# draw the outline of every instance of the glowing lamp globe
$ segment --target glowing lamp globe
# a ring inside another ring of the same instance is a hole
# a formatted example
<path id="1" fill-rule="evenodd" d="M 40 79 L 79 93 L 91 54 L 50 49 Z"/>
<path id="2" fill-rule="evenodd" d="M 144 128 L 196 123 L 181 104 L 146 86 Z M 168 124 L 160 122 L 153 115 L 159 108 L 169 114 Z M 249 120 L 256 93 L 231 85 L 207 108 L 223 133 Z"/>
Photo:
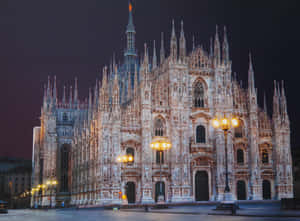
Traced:
<path id="1" fill-rule="evenodd" d="M 212 124 L 214 128 L 219 128 L 220 127 L 220 123 L 218 119 L 213 119 Z"/>
<path id="2" fill-rule="evenodd" d="M 172 146 L 170 141 L 165 137 L 154 137 L 150 145 L 151 148 L 156 150 L 158 151 L 162 151 L 170 149 Z"/>
<path id="3" fill-rule="evenodd" d="M 237 118 L 232 118 L 231 121 L 231 125 L 234 127 L 238 127 L 239 126 L 239 122 Z"/>

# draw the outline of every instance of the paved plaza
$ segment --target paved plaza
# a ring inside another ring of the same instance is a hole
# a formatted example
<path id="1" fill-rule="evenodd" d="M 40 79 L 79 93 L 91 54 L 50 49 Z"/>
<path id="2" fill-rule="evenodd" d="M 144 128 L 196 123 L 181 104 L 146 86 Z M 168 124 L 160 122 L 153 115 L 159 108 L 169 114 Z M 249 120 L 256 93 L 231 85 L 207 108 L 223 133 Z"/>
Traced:
<path id="1" fill-rule="evenodd" d="M 142 209 L 134 208 L 136 209 L 122 209 L 117 211 L 109 210 L 105 210 L 100 208 L 88 209 L 82 209 L 78 210 L 74 209 L 39 210 L 32 210 L 28 209 L 24 210 L 9 210 L 9 214 L 0 214 L 0 221 L 59 221 L 78 221 L 82 220 L 87 221 L 110 221 L 114 220 L 131 221 L 174 221 L 187 220 L 192 221 L 196 220 L 211 221 L 216 220 L 221 221 L 230 221 L 241 220 L 245 221 L 252 220 L 283 220 L 287 221 L 292 220 L 300 220 L 300 211 L 281 211 L 278 204 L 266 204 L 262 205 L 250 204 L 245 204 L 240 206 L 236 216 L 227 215 L 225 211 L 218 211 L 214 210 L 215 206 L 213 205 L 185 206 L 170 207 L 167 209 L 152 209 L 148 212 L 146 212 Z"/>

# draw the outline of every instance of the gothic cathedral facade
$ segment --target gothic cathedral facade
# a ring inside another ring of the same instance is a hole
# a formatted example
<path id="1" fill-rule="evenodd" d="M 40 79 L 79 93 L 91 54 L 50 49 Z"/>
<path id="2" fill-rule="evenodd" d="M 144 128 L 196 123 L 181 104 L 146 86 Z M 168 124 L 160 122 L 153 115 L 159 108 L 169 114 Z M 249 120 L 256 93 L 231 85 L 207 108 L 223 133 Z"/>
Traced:
<path id="1" fill-rule="evenodd" d="M 72 205 L 98 205 L 122 203 L 121 194 L 126 194 L 128 203 L 153 203 L 157 200 L 158 188 L 162 187 L 165 202 L 215 201 L 223 200 L 225 183 L 225 146 L 223 130 L 212 128 L 211 121 L 215 116 L 232 115 L 239 117 L 240 127 L 229 130 L 227 149 L 230 193 L 233 200 L 250 200 L 279 199 L 293 196 L 292 162 L 290 148 L 290 125 L 285 94 L 283 84 L 274 83 L 273 110 L 272 117 L 267 113 L 266 100 L 263 108 L 258 106 L 251 55 L 249 58 L 248 85 L 246 89 L 232 76 L 231 61 L 229 55 L 229 49 L 225 27 L 222 45 L 219 39 L 218 28 L 207 52 L 202 46 L 194 47 L 188 54 L 182 21 L 179 41 L 177 39 L 173 20 L 170 44 L 170 55 L 165 55 L 163 33 L 158 57 L 154 41 L 151 57 L 146 43 L 142 57 L 138 58 L 135 46 L 135 30 L 131 8 L 126 31 L 127 41 L 123 64 L 118 64 L 113 60 L 109 66 L 103 68 L 102 78 L 89 93 L 89 97 L 84 100 L 79 99 L 76 78 L 74 88 L 70 88 L 67 99 L 65 87 L 62 98 L 58 99 L 55 79 L 48 79 L 48 84 L 44 90 L 43 104 L 41 110 L 41 125 L 33 129 L 33 186 L 55 179 L 59 182 L 54 191 L 48 188 L 41 191 L 32 199 L 43 205 L 62 202 Z M 156 135 L 168 137 L 173 147 L 163 153 L 162 158 L 158 158 L 159 154 L 150 148 L 150 142 Z M 134 156 L 134 161 L 126 164 L 117 163 L 116 158 L 123 153 L 129 153 Z"/>

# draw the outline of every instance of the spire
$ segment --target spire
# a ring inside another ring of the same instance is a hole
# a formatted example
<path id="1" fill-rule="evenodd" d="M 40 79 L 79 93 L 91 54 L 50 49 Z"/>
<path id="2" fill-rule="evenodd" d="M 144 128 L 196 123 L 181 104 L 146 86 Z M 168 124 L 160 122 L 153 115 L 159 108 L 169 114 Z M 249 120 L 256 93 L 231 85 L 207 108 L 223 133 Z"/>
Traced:
<path id="1" fill-rule="evenodd" d="M 195 38 L 193 34 L 192 39 L 192 50 L 196 49 L 195 48 Z"/>
<path id="2" fill-rule="evenodd" d="M 56 105 L 57 103 L 57 93 L 56 80 L 56 76 L 54 76 L 53 91 L 53 104 Z"/>
<path id="3" fill-rule="evenodd" d="M 43 91 L 44 92 L 43 97 L 43 103 L 45 109 L 47 106 L 46 102 L 47 104 L 47 89 L 46 84 L 44 84 Z"/>
<path id="4" fill-rule="evenodd" d="M 102 83 L 100 97 L 101 110 L 105 110 L 107 106 L 108 102 L 107 103 L 108 99 L 107 90 L 108 90 L 107 85 L 107 66 L 105 66 L 103 67 L 102 78 Z"/>
<path id="5" fill-rule="evenodd" d="M 157 66 L 157 61 L 156 50 L 155 41 L 154 39 L 153 46 L 153 58 L 152 69 L 156 68 Z"/>
<path id="6" fill-rule="evenodd" d="M 75 77 L 75 81 L 74 94 L 74 103 L 77 104 L 78 102 L 78 82 L 77 77 Z"/>
<path id="7" fill-rule="evenodd" d="M 92 92 L 90 87 L 89 90 L 89 97 L 88 108 L 91 109 L 92 105 Z"/>
<path id="8" fill-rule="evenodd" d="M 125 61 L 128 73 L 129 72 L 133 72 L 132 67 L 134 65 L 136 57 L 137 57 L 135 46 L 135 33 L 136 35 L 135 28 L 133 22 L 132 10 L 133 8 L 131 3 L 129 1 L 129 18 L 127 27 L 126 31 L 127 39 L 127 47 L 124 54 L 125 58 Z"/>
<path id="9" fill-rule="evenodd" d="M 115 66 L 115 72 L 113 84 L 113 105 L 118 105 L 120 100 L 119 93 L 119 87 L 118 76 L 117 72 L 118 74 L 117 66 Z M 131 87 L 129 82 L 128 87 Z"/>
<path id="10" fill-rule="evenodd" d="M 222 56 L 223 62 L 224 64 L 228 64 L 229 60 L 229 47 L 227 37 L 226 26 L 224 26 L 224 34 L 223 47 Z"/>
<path id="11" fill-rule="evenodd" d="M 102 80 L 102 89 L 105 89 L 106 91 L 107 85 L 107 67 L 106 65 L 103 69 Z"/>
<path id="12" fill-rule="evenodd" d="M 73 95 L 72 84 L 70 87 L 69 101 L 70 108 L 72 108 Z"/>
<path id="13" fill-rule="evenodd" d="M 160 64 L 162 64 L 165 58 L 164 42 L 164 40 L 163 31 L 162 33 L 161 31 L 161 41 L 160 56 Z"/>
<path id="14" fill-rule="evenodd" d="M 278 94 L 277 85 L 276 81 L 274 79 L 274 88 L 273 103 L 273 119 L 275 119 L 279 117 L 279 98 Z"/>
<path id="15" fill-rule="evenodd" d="M 44 91 L 43 98 L 45 102 L 47 95 L 47 88 L 45 83 L 43 87 L 43 93 Z"/>
<path id="16" fill-rule="evenodd" d="M 284 88 L 284 83 L 282 80 L 281 84 L 282 82 L 281 91 L 281 100 L 280 98 L 281 109 L 282 119 L 288 119 L 287 106 L 286 98 Z"/>
<path id="17" fill-rule="evenodd" d="M 255 93 L 254 78 L 254 74 L 252 62 L 251 54 L 249 51 L 249 63 L 248 78 L 248 89 L 250 93 Z"/>
<path id="18" fill-rule="evenodd" d="M 179 45 L 180 43 L 179 47 L 180 51 L 179 52 L 179 56 L 182 61 L 185 59 L 186 53 L 186 42 L 184 34 L 183 21 L 181 21 L 181 29 L 180 36 Z"/>
<path id="19" fill-rule="evenodd" d="M 96 83 L 94 89 L 94 100 L 93 104 L 95 109 L 97 108 L 98 102 L 98 93 L 99 95 L 98 90 L 98 79 L 96 79 Z"/>
<path id="20" fill-rule="evenodd" d="M 210 48 L 209 57 L 212 58 L 213 58 L 213 39 L 211 36 L 210 41 Z"/>
<path id="21" fill-rule="evenodd" d="M 218 33 L 218 27 L 216 24 L 216 32 L 215 36 L 214 49 L 214 65 L 216 66 L 220 64 L 221 57 L 220 52 L 220 45 Z"/>
<path id="22" fill-rule="evenodd" d="M 128 7 L 129 11 L 129 18 L 127 27 L 126 32 L 135 32 L 135 28 L 133 22 L 132 9 L 132 5 L 130 1 L 129 4 L 129 9 Z"/>
<path id="23" fill-rule="evenodd" d="M 266 94 L 264 91 L 264 111 L 267 115 L 267 103 L 266 98 Z"/>
<path id="24" fill-rule="evenodd" d="M 175 32 L 175 29 L 174 20 L 172 20 L 172 31 L 170 45 L 171 58 L 174 60 L 177 60 L 177 40 Z"/>
<path id="25" fill-rule="evenodd" d="M 92 101 L 92 92 L 90 87 L 89 90 L 89 94 L 88 109 L 88 120 L 89 122 L 92 118 L 92 104 L 93 106 Z"/>
<path id="26" fill-rule="evenodd" d="M 116 65 L 115 52 L 113 52 L 112 63 L 112 67 L 114 67 Z"/>
<path id="27" fill-rule="evenodd" d="M 48 100 L 51 96 L 51 88 L 50 90 L 51 87 L 50 76 L 48 76 L 48 81 L 47 90 L 47 94 Z"/>
<path id="28" fill-rule="evenodd" d="M 63 94 L 62 103 L 65 104 L 66 102 L 66 87 L 64 84 L 63 90 Z"/>
<path id="29" fill-rule="evenodd" d="M 149 61 L 148 52 L 147 45 L 145 42 L 144 47 L 144 57 L 143 64 L 147 66 L 148 68 Z"/>

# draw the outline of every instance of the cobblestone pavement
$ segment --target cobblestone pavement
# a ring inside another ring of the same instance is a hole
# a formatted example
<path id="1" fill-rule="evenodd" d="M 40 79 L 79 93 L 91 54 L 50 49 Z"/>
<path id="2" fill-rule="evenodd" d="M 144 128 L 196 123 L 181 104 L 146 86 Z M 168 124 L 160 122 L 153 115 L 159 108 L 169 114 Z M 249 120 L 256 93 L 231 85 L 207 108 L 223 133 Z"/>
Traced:
<path id="1" fill-rule="evenodd" d="M 236 221 L 240 220 L 244 221 L 253 220 L 263 220 L 267 221 L 272 220 L 279 221 L 283 220 L 288 221 L 300 220 L 300 217 L 294 217 L 289 218 L 285 217 L 251 217 L 241 216 L 211 215 L 199 214 L 195 215 L 183 214 L 159 213 L 155 213 L 133 212 L 127 212 L 107 210 L 97 209 L 75 210 L 71 209 L 59 210 L 31 210 L 9 210 L 9 214 L 0 214 L 0 221 L 81 221 L 79 220 L 88 221 L 111 221 L 116 220 L 129 221 L 181 221 L 179 220 L 197 221 L 201 220 L 206 221 L 212 221 L 216 220 L 221 221 Z"/>

